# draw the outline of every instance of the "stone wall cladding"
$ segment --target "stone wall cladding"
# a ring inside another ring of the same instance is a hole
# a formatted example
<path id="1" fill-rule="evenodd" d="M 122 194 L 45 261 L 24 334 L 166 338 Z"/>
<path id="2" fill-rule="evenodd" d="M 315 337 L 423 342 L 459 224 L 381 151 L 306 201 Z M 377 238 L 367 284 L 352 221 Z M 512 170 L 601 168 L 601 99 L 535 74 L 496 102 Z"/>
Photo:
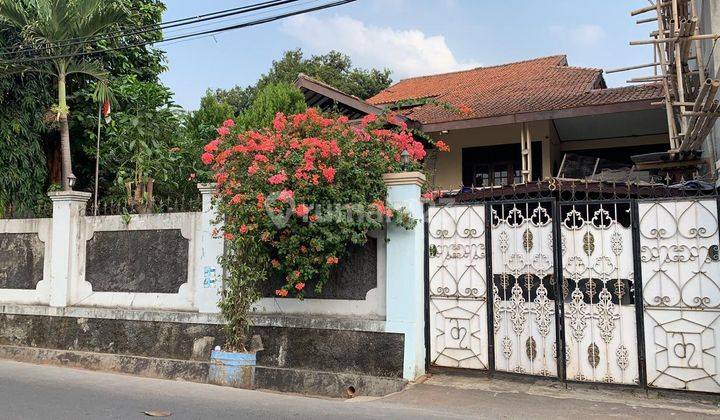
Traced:
<path id="1" fill-rule="evenodd" d="M 43 278 L 45 247 L 44 243 L 40 241 L 38 235 L 33 233 L 0 233 L 0 289 L 16 289 L 33 290 Z"/>
<path id="2" fill-rule="evenodd" d="M 181 285 L 187 282 L 188 272 L 189 241 L 182 236 L 180 230 L 130 230 L 126 231 L 105 231 L 95 232 L 93 238 L 86 243 L 87 256 L 85 280 L 91 284 L 95 292 L 173 293 L 177 293 Z"/>
<path id="3" fill-rule="evenodd" d="M 186 324 L 182 323 L 34 315 L 16 315 L 0 314 L 0 345 L 105 353 L 183 360 L 208 361 L 213 347 L 225 344 L 223 326 L 216 324 Z M 324 329 L 257 326 L 251 328 L 251 334 L 261 336 L 263 348 L 257 355 L 258 366 L 333 372 L 393 378 L 402 378 L 404 354 L 404 335 L 391 333 Z"/>
<path id="4" fill-rule="evenodd" d="M 264 350 L 258 353 L 257 362 L 259 366 L 364 374 L 374 376 L 403 378 L 404 335 L 400 334 L 377 332 L 330 330 L 298 328 L 268 327 L 253 327 L 250 332 L 261 336 Z"/>
<path id="5" fill-rule="evenodd" d="M 191 324 L 90 318 L 54 317 L 34 315 L 14 315 L 0 314 L 0 345 L 22 346 L 64 350 L 70 350 L 186 360 L 209 360 L 210 351 L 214 345 L 224 345 L 221 325 Z"/>
<path id="6" fill-rule="evenodd" d="M 305 297 L 311 299 L 365 300 L 368 291 L 378 287 L 378 262 L 377 243 L 378 239 L 369 237 L 365 245 L 351 245 L 348 250 L 348 254 L 331 273 L 331 278 L 325 285 L 321 293 L 316 293 L 312 284 L 306 289 Z M 285 284 L 285 279 L 278 277 L 264 283 L 261 287 L 262 295 L 269 298 L 275 297 L 275 291 Z"/>

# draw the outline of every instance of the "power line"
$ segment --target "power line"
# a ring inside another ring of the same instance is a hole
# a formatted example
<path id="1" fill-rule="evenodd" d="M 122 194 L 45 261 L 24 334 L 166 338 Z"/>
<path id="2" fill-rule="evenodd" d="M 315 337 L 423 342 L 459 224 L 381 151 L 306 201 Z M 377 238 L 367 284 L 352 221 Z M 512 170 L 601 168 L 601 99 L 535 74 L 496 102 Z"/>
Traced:
<path id="1" fill-rule="evenodd" d="M 126 36 L 139 35 L 145 33 L 195 24 L 243 14 L 296 2 L 300 0 L 272 0 L 240 7 L 213 12 L 193 17 L 188 17 L 146 26 L 108 34 L 99 35 L 88 37 L 80 37 L 70 38 L 60 43 L 56 44 L 46 43 L 39 46 L 19 50 L 2 52 L 0 48 L 0 56 L 30 52 L 31 53 L 41 50 L 50 50 L 54 48 L 65 48 L 88 43 L 121 38 Z"/>
<path id="2" fill-rule="evenodd" d="M 335 7 L 350 3 L 357 0 L 340 0 L 334 2 L 278 15 L 251 21 L 240 24 L 194 33 L 176 36 L 157 41 L 149 41 L 92 51 L 88 51 L 71 54 L 65 54 L 50 56 L 33 57 L 19 60 L 10 60 L 0 61 L 0 65 L 17 65 L 41 61 L 51 60 L 98 54 L 107 52 L 123 50 L 153 44 L 168 42 L 197 37 L 212 35 L 228 31 L 250 27 L 275 21 L 298 15 Z"/>

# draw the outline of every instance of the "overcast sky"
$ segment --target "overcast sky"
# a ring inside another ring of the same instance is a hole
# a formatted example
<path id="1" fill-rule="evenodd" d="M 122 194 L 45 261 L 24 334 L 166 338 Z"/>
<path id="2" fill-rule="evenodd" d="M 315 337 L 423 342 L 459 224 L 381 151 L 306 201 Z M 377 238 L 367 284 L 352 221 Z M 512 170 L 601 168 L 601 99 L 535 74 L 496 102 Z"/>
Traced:
<path id="1" fill-rule="evenodd" d="M 485 0 L 358 0 L 351 4 L 263 25 L 190 41 L 161 45 L 168 54 L 169 70 L 161 79 L 175 91 L 177 103 L 189 109 L 196 109 L 206 89 L 253 84 L 285 50 L 301 47 L 306 53 L 325 53 L 334 49 L 350 55 L 356 67 L 390 68 L 395 81 L 407 77 L 503 63 L 556 54 L 567 54 L 570 65 L 608 69 L 652 62 L 652 50 L 646 46 L 629 47 L 629 41 L 644 38 L 652 28 L 648 25 L 637 25 L 629 15 L 630 10 L 648 5 L 645 0 L 506 0 L 501 2 Z M 164 17 L 166 21 L 258 2 L 254 0 L 166 0 L 168 10 Z M 605 75 L 610 86 L 622 86 L 628 78 L 650 74 L 646 71 Z M 268 14 L 242 15 L 220 23 L 223 27 Z M 312 8 L 320 0 L 300 0 Z M 169 31 L 166 37 L 182 33 Z"/>

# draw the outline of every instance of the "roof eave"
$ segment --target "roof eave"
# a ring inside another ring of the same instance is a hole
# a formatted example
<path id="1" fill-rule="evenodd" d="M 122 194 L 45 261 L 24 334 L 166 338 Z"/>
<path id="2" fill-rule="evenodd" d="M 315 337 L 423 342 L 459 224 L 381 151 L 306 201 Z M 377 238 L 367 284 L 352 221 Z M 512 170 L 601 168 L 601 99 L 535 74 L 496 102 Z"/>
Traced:
<path id="1" fill-rule="evenodd" d="M 653 102 L 656 102 L 662 98 L 655 99 L 631 101 L 609 104 L 587 106 L 563 109 L 532 112 L 462 120 L 441 122 L 422 124 L 422 130 L 429 133 L 450 130 L 468 129 L 510 124 L 528 122 L 586 116 L 656 109 L 662 108 L 662 105 L 654 105 Z"/>
<path id="2" fill-rule="evenodd" d="M 346 94 L 328 86 L 305 75 L 301 74 L 296 81 L 295 84 L 298 88 L 308 90 L 324 96 L 334 101 L 356 110 L 362 113 L 379 115 L 379 114 L 383 113 L 383 109 L 369 104 L 362 100 L 353 96 Z"/>

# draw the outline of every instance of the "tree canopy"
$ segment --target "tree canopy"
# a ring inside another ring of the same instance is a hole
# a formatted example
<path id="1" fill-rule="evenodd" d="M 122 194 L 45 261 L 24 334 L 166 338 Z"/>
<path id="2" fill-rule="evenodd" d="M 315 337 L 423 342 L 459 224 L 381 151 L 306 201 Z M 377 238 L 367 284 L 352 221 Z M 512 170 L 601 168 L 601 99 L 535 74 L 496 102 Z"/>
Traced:
<path id="1" fill-rule="evenodd" d="M 291 84 L 295 82 L 299 74 L 303 73 L 331 85 L 345 93 L 366 99 L 389 87 L 392 81 L 390 77 L 390 70 L 364 69 L 354 67 L 349 56 L 336 51 L 332 51 L 323 55 L 312 55 L 307 59 L 301 49 L 285 51 L 282 58 L 273 62 L 269 71 L 260 77 L 257 83 L 243 88 L 238 86 L 228 90 L 219 89 L 214 92 L 219 101 L 232 105 L 238 115 L 248 108 L 260 91 L 267 85 L 281 83 Z"/>

